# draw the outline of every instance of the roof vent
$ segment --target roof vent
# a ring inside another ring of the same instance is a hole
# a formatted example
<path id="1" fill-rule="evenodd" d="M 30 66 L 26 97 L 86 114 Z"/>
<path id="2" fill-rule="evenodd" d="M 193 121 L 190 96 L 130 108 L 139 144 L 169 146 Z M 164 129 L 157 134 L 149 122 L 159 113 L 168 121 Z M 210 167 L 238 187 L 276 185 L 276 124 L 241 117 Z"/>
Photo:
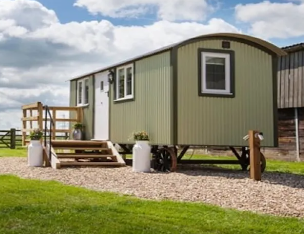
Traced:
<path id="1" fill-rule="evenodd" d="M 230 47 L 230 42 L 228 41 L 222 41 L 222 48 L 224 48 L 229 49 Z"/>

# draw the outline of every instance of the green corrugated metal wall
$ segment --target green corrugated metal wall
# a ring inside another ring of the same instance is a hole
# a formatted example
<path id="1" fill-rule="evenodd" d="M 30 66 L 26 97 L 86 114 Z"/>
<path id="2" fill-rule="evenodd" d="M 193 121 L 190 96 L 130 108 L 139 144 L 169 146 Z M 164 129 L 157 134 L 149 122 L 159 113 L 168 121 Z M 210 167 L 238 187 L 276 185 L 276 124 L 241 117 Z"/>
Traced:
<path id="1" fill-rule="evenodd" d="M 77 88 L 76 85 L 77 87 L 77 82 L 75 81 L 71 81 L 70 84 L 70 106 L 72 107 L 76 106 L 76 100 L 77 102 L 76 97 Z M 76 118 L 76 113 L 74 111 L 70 111 L 69 114 L 70 116 L 68 117 L 72 119 Z M 72 139 L 72 131 L 74 123 L 70 122 L 69 125 L 70 130 L 71 128 L 70 137 L 68 138 Z"/>
<path id="2" fill-rule="evenodd" d="M 152 144 L 170 144 L 172 141 L 171 122 L 172 112 L 172 82 L 170 60 L 170 52 L 166 52 L 135 62 L 135 93 L 134 91 L 135 100 L 121 103 L 113 103 L 113 97 L 114 93 L 113 86 L 115 85 L 111 85 L 110 105 L 110 138 L 112 142 L 133 144 L 133 140 L 129 141 L 128 140 L 133 132 L 143 130 L 148 132 L 150 136 Z"/>
<path id="3" fill-rule="evenodd" d="M 94 118 L 93 120 L 94 112 L 94 80 L 92 76 L 90 76 L 89 79 L 89 105 L 84 107 L 83 108 L 83 118 L 84 116 L 83 122 L 84 126 L 85 126 L 84 130 L 84 135 L 85 139 L 89 140 L 93 138 L 93 134 Z M 76 95 L 77 89 L 77 80 L 75 80 L 70 82 L 70 106 L 77 106 L 77 99 Z M 71 111 L 70 113 L 71 117 L 72 118 L 76 118 L 75 112 Z M 71 128 L 72 130 L 72 125 Z"/>
<path id="4" fill-rule="evenodd" d="M 270 55 L 254 47 L 237 42 L 231 41 L 231 50 L 235 50 L 235 98 L 211 97 L 202 97 L 198 96 L 198 48 L 204 48 L 221 49 L 221 40 L 207 40 L 186 45 L 178 49 L 178 140 L 178 144 L 201 145 L 248 145 L 242 138 L 247 134 L 250 129 L 263 131 L 265 138 L 262 145 L 267 146 L 272 146 L 274 141 L 273 130 L 273 100 L 272 59 Z"/>
<path id="5" fill-rule="evenodd" d="M 84 115 L 83 123 L 85 127 L 85 138 L 86 140 L 90 140 L 94 137 L 93 133 L 94 127 L 94 118 L 93 120 L 94 112 L 94 80 L 92 76 L 90 76 L 89 79 L 89 105 L 84 107 L 83 108 L 83 117 Z"/>

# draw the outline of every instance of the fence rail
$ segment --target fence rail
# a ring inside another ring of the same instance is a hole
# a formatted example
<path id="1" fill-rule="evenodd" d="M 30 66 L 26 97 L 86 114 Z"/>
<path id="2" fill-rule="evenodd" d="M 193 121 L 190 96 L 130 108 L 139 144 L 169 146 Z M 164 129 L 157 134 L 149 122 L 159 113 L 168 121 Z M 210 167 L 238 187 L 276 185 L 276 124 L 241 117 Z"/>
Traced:
<path id="1" fill-rule="evenodd" d="M 17 145 L 18 146 L 21 146 L 22 144 L 22 137 L 21 130 L 17 130 L 13 128 L 9 129 L 11 130 L 0 130 L 0 148 L 6 148 L 15 149 Z M 19 133 L 21 134 L 18 134 Z"/>
<path id="2" fill-rule="evenodd" d="M 22 143 L 22 130 L 18 130 L 14 128 L 12 128 L 8 130 L 0 130 L 0 149 L 3 148 L 17 149 L 15 148 L 23 146 Z M 67 139 L 69 138 L 69 134 L 67 133 L 64 134 L 66 135 L 56 135 L 55 138 L 58 139 Z M 45 137 L 48 138 L 49 138 L 49 136 Z"/>

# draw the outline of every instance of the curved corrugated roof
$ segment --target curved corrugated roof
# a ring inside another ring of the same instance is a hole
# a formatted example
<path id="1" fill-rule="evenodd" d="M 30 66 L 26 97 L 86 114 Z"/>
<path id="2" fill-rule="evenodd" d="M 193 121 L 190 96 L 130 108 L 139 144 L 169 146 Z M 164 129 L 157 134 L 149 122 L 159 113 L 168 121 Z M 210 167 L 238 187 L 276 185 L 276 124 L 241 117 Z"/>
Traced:
<path id="1" fill-rule="evenodd" d="M 193 38 L 188 39 L 177 44 L 177 45 L 182 44 L 184 44 L 192 41 L 193 40 L 201 39 L 216 38 L 223 38 L 232 39 L 234 38 L 241 39 L 245 42 L 247 42 L 256 46 L 260 46 L 272 53 L 278 56 L 284 56 L 288 54 L 285 51 L 278 47 L 273 44 L 259 38 L 243 34 L 235 33 L 215 33 L 213 34 L 209 34 L 203 35 Z"/>
<path id="2" fill-rule="evenodd" d="M 161 48 L 141 55 L 136 57 L 131 58 L 127 60 L 105 67 L 101 69 L 96 70 L 71 79 L 69 80 L 74 80 L 104 71 L 124 64 L 133 61 L 146 57 L 151 56 L 158 53 L 173 49 L 174 47 L 178 47 L 188 43 L 191 43 L 191 41 L 201 39 L 216 38 L 239 39 L 248 44 L 252 44 L 256 47 L 261 47 L 269 52 L 278 56 L 284 56 L 288 54 L 285 51 L 278 47 L 264 40 L 251 36 L 243 34 L 237 33 L 214 33 L 212 34 L 207 34 L 187 39 L 180 42 L 169 45 Z"/>

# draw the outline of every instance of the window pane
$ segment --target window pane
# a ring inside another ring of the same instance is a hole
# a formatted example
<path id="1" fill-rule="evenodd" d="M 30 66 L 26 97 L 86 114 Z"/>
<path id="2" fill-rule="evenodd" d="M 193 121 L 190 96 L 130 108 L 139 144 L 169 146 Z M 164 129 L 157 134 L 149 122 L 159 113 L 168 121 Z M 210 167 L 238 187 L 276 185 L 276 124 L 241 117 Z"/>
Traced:
<path id="1" fill-rule="evenodd" d="M 89 100 L 88 101 L 89 95 L 89 81 L 87 78 L 85 81 L 85 104 L 87 104 Z"/>
<path id="2" fill-rule="evenodd" d="M 124 69 L 120 69 L 119 72 L 119 77 L 118 86 L 119 94 L 118 98 L 123 98 L 124 96 L 124 91 L 125 87 L 124 82 L 125 77 L 123 76 L 125 76 L 124 73 Z"/>
<path id="3" fill-rule="evenodd" d="M 79 82 L 78 85 L 78 103 L 82 103 L 82 82 Z"/>
<path id="4" fill-rule="evenodd" d="M 103 81 L 101 81 L 100 86 L 100 90 L 103 91 L 104 89 L 104 85 Z"/>
<path id="5" fill-rule="evenodd" d="M 127 90 L 127 95 L 131 95 L 132 93 L 132 68 L 127 68 L 127 88 L 126 92 Z"/>
<path id="6" fill-rule="evenodd" d="M 225 90 L 225 58 L 206 57 L 206 88 L 209 89 Z"/>

